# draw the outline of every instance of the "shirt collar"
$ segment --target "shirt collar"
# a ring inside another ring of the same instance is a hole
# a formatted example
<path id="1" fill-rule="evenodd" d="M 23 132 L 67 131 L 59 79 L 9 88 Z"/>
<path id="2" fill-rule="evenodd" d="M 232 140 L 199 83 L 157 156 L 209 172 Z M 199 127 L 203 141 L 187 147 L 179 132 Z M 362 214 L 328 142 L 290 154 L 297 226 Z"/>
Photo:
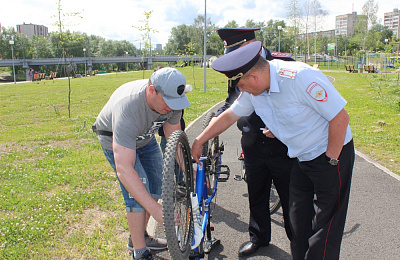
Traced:
<path id="1" fill-rule="evenodd" d="M 268 61 L 269 65 L 270 83 L 270 88 L 268 92 L 266 91 L 264 92 L 270 94 L 271 92 L 278 93 L 280 92 L 279 85 L 277 79 L 277 74 L 275 73 L 277 70 L 275 65 L 274 62 Z"/>
<path id="2" fill-rule="evenodd" d="M 264 58 L 266 58 L 266 52 L 264 48 L 262 48 L 262 51 L 261 56 Z"/>

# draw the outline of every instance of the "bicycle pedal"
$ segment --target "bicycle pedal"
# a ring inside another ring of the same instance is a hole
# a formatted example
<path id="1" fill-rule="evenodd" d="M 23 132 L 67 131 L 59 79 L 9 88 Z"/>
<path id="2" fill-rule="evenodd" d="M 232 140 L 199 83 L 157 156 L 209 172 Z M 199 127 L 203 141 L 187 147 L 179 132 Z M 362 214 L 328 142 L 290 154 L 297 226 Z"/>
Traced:
<path id="1" fill-rule="evenodd" d="M 240 175 L 235 175 L 234 180 L 239 181 L 243 180 L 242 176 Z"/>
<path id="2" fill-rule="evenodd" d="M 224 169 L 224 171 L 219 171 L 218 174 L 218 181 L 221 182 L 225 182 L 229 179 L 230 175 L 230 170 L 228 166 L 226 165 L 219 165 L 220 170 L 221 169 Z"/>
<path id="3" fill-rule="evenodd" d="M 220 245 L 220 240 L 216 239 L 214 239 L 210 240 L 204 241 L 204 253 L 209 254 L 212 249 L 219 245 Z"/>

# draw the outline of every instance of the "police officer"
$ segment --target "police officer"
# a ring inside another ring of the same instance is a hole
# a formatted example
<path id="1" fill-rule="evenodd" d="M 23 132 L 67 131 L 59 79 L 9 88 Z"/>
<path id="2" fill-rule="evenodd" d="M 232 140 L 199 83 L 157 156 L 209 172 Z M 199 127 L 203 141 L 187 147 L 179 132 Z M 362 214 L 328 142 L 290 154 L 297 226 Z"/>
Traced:
<path id="1" fill-rule="evenodd" d="M 272 181 L 273 181 L 280 197 L 282 207 L 284 216 L 284 223 L 287 235 L 290 240 L 291 234 L 288 217 L 289 185 L 290 173 L 294 160 L 287 156 L 287 147 L 277 139 L 265 136 L 260 128 L 264 128 L 265 125 L 260 118 L 254 112 L 249 116 L 243 117 L 238 120 L 237 126 L 242 132 L 241 144 L 243 150 L 249 198 L 250 213 L 249 230 L 250 241 L 243 244 L 239 250 L 239 256 L 245 256 L 254 253 L 259 247 L 268 246 L 271 240 L 271 219 L 269 209 L 270 190 Z M 225 48 L 224 53 L 228 53 L 257 40 L 254 32 L 260 30 L 260 28 L 231 28 L 229 29 L 218 29 L 217 32 L 224 43 Z M 217 111 L 216 116 L 227 110 L 234 101 L 239 95 L 241 90 L 235 85 L 228 85 L 228 94 L 224 106 Z M 289 53 L 283 53 L 271 52 L 263 46 L 261 55 L 269 61 L 275 58 L 287 60 L 292 60 Z"/>
<path id="2" fill-rule="evenodd" d="M 261 57 L 262 46 L 261 42 L 255 42 L 225 55 L 213 62 L 212 68 L 224 74 L 243 92 L 230 108 L 223 113 L 196 138 L 192 147 L 192 155 L 195 160 L 201 155 L 201 143 L 219 134 L 242 116 L 246 116 L 255 111 L 262 119 L 268 129 L 265 134 L 273 134 L 288 147 L 288 155 L 292 158 L 297 158 L 291 173 L 289 206 L 292 235 L 291 245 L 292 259 L 296 260 L 311 259 L 339 259 L 340 249 L 347 212 L 355 154 L 351 131 L 349 125 L 349 116 L 344 108 L 346 102 L 331 83 L 320 71 L 300 62 L 268 61 Z"/>

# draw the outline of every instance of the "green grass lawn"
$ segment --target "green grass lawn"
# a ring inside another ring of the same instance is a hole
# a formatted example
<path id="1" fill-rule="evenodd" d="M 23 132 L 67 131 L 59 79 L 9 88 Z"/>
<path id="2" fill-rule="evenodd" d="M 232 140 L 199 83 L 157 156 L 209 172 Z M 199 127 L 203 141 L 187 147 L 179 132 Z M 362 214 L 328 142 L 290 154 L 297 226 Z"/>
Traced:
<path id="1" fill-rule="evenodd" d="M 399 74 L 385 74 L 365 73 L 361 74 L 353 73 L 325 73 L 328 75 L 335 77 L 336 81 L 333 83 L 348 103 L 346 109 L 350 116 L 350 124 L 352 131 L 356 149 L 360 151 L 389 169 L 395 173 L 400 174 L 400 156 L 399 152 L 400 144 L 400 91 Z"/>
<path id="2" fill-rule="evenodd" d="M 0 174 L 1 182 L 0 199 L 0 259 L 18 259 L 22 258 L 37 259 L 127 259 L 128 253 L 125 246 L 127 241 L 128 231 L 123 202 L 115 175 L 105 158 L 95 135 L 91 130 L 91 125 L 113 91 L 123 83 L 136 79 L 149 78 L 151 71 L 102 75 L 71 80 L 71 118 L 68 117 L 68 83 L 66 79 L 28 83 L 0 85 L 0 161 L 1 165 Z M 370 157 L 398 174 L 400 173 L 400 157 L 398 153 L 400 141 L 399 125 L 400 113 L 400 91 L 397 75 L 333 73 L 326 73 L 336 79 L 334 84 L 349 103 L 346 108 L 351 117 L 350 121 L 356 148 Z M 203 69 L 195 68 L 193 72 L 191 67 L 179 69 L 186 75 L 189 84 L 194 85 L 194 91 L 188 94 L 192 106 L 184 111 L 187 125 L 209 108 L 226 97 L 226 77 L 210 69 L 207 70 L 207 92 L 203 92 Z"/>

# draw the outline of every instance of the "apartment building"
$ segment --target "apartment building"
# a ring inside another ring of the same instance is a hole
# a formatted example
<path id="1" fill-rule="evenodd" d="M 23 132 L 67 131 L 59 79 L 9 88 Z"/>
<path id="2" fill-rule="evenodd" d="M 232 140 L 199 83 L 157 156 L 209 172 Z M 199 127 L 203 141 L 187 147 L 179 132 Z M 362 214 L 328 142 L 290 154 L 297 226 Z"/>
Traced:
<path id="1" fill-rule="evenodd" d="M 34 36 L 38 36 L 47 37 L 48 35 L 48 27 L 42 25 L 30 24 L 32 23 L 28 24 L 23 23 L 22 25 L 17 25 L 17 31 L 26 35 L 31 39 Z"/>
<path id="2" fill-rule="evenodd" d="M 400 12 L 397 8 L 393 10 L 393 12 L 384 13 L 384 26 L 387 26 L 388 28 L 388 29 L 392 30 L 394 35 L 396 35 L 397 38 L 400 38 L 400 28 L 399 24 L 400 18 Z"/>
<path id="3" fill-rule="evenodd" d="M 336 36 L 340 35 L 345 36 L 349 36 L 353 35 L 355 27 L 357 20 L 357 12 L 353 12 L 350 14 L 348 14 L 336 16 L 335 23 L 335 34 Z"/>
<path id="4" fill-rule="evenodd" d="M 320 31 L 316 32 L 317 37 L 327 37 L 329 39 L 334 39 L 335 37 L 335 30 L 331 29 L 333 30 Z M 307 35 L 306 33 L 300 33 L 302 34 L 298 34 L 298 39 L 301 40 L 305 40 Z M 308 35 L 309 38 L 314 38 L 315 36 L 315 32 L 309 32 Z"/>

